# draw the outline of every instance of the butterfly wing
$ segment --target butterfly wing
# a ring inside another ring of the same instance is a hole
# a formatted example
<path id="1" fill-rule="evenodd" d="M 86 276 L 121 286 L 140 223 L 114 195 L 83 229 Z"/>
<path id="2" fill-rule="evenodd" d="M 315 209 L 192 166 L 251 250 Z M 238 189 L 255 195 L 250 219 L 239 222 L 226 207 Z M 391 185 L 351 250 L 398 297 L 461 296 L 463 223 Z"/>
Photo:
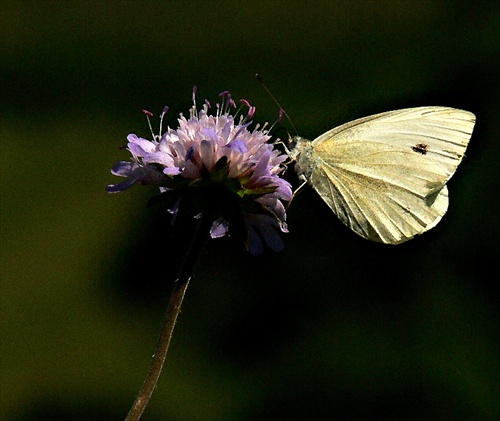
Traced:
<path id="1" fill-rule="evenodd" d="M 448 205 L 448 193 L 445 184 L 452 176 L 463 157 L 473 129 L 476 116 L 466 111 L 443 107 L 421 107 L 384 113 L 356 120 L 338 127 L 313 140 L 311 153 L 298 155 L 299 168 L 310 168 L 310 171 L 304 171 L 313 187 L 343 222 L 359 235 L 370 240 L 391 244 L 401 243 L 434 227 L 446 212 Z"/>

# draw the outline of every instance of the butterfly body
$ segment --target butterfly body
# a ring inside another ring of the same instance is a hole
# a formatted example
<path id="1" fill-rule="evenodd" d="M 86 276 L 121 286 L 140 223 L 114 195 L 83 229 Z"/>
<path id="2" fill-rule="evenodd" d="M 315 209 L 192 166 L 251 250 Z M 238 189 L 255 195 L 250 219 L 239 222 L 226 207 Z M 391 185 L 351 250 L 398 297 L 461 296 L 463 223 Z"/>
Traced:
<path id="1" fill-rule="evenodd" d="M 399 244 L 434 227 L 446 212 L 448 207 L 448 193 L 446 184 L 456 170 L 463 157 L 474 126 L 475 116 L 470 112 L 444 107 L 420 107 L 387 112 L 356 120 L 332 129 L 311 142 L 299 137 L 295 138 L 296 145 L 289 156 L 296 161 L 296 171 L 307 180 L 339 218 L 356 233 L 367 239 L 388 244 Z"/>

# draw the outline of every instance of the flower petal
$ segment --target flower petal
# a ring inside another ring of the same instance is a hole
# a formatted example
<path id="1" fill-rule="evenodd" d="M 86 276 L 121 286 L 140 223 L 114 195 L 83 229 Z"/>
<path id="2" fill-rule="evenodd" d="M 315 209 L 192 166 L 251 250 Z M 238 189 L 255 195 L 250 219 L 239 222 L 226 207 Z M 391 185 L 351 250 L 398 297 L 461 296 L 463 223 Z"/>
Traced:
<path id="1" fill-rule="evenodd" d="M 136 183 L 139 180 L 135 179 L 127 179 L 127 180 L 121 183 L 117 184 L 111 184 L 106 187 L 106 191 L 110 193 L 118 193 L 126 190 Z"/>
<path id="2" fill-rule="evenodd" d="M 221 218 L 220 218 L 213 222 L 213 224 L 210 232 L 211 238 L 218 238 L 222 237 L 227 234 L 228 230 L 228 226 L 227 221 Z"/>
<path id="3" fill-rule="evenodd" d="M 154 152 L 156 148 L 155 144 L 147 139 L 141 138 L 134 134 L 130 134 L 127 138 L 129 142 L 128 144 L 128 148 L 134 156 L 142 157 L 149 153 Z"/>
<path id="4" fill-rule="evenodd" d="M 137 163 L 125 161 L 120 161 L 116 163 L 115 163 L 111 171 L 112 174 L 118 176 L 124 177 L 128 177 L 131 176 L 134 170 L 139 167 Z"/>
<path id="5" fill-rule="evenodd" d="M 248 151 L 248 149 L 246 143 L 241 139 L 234 139 L 226 145 L 228 147 L 242 154 Z"/>

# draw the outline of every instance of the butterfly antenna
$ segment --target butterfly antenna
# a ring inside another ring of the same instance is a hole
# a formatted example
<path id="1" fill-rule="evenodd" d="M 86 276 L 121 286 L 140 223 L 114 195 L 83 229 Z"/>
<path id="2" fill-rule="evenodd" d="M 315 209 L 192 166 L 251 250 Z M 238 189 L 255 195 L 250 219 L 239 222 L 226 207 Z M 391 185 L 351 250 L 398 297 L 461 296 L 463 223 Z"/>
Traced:
<path id="1" fill-rule="evenodd" d="M 286 111 L 280 104 L 276 98 L 269 89 L 264 82 L 262 78 L 259 73 L 256 73 L 255 77 L 260 84 L 274 101 L 286 117 L 287 119 L 290 123 L 294 130 L 296 135 L 298 136 L 298 132 L 296 128 L 291 119 Z"/>

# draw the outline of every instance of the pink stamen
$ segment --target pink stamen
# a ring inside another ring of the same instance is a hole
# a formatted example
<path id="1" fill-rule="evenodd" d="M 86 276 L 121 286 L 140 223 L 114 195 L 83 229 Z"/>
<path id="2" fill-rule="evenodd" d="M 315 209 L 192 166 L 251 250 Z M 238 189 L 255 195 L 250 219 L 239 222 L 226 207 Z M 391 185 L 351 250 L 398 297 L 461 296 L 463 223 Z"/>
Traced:
<path id="1" fill-rule="evenodd" d="M 255 113 L 256 109 L 256 107 L 252 106 L 251 105 L 248 111 L 247 117 L 248 119 L 252 119 Z"/>
<path id="2" fill-rule="evenodd" d="M 144 109 L 142 109 L 142 111 L 146 116 L 151 133 L 154 140 L 155 136 L 151 125 L 150 119 L 153 115 L 154 114 L 149 111 Z"/>
<path id="3" fill-rule="evenodd" d="M 245 99 L 241 99 L 240 102 L 241 102 L 247 106 L 247 107 L 251 108 L 251 107 L 250 103 L 246 100 Z"/>
<path id="4" fill-rule="evenodd" d="M 278 119 L 276 123 L 280 123 L 284 115 L 284 110 L 281 108 L 280 107 Z"/>

